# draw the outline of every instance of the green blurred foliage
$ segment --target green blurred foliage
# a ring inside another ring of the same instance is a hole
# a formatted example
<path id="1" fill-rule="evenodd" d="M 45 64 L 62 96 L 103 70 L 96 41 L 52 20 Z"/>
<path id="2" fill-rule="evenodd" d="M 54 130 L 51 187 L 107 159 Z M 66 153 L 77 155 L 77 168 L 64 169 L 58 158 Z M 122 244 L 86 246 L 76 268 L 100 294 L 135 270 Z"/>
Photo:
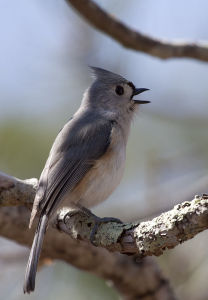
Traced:
<path id="1" fill-rule="evenodd" d="M 0 162 L 1 170 L 4 172 L 20 178 L 24 178 L 39 177 L 41 171 L 44 165 L 50 149 L 52 141 L 54 137 L 54 132 L 53 132 L 47 128 L 42 128 L 42 129 L 33 122 L 25 120 L 18 120 L 13 119 L 7 121 L 0 126 Z"/>

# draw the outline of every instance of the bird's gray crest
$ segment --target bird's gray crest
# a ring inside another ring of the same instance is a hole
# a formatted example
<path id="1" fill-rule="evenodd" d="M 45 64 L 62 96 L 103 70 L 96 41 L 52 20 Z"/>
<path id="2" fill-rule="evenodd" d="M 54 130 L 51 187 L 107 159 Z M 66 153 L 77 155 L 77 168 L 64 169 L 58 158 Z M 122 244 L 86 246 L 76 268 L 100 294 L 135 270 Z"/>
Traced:
<path id="1" fill-rule="evenodd" d="M 128 81 L 123 77 L 117 74 L 101 68 L 90 66 L 89 66 L 92 72 L 92 75 L 95 80 L 101 80 L 105 83 L 110 83 L 114 84 L 121 83 L 127 83 Z"/>

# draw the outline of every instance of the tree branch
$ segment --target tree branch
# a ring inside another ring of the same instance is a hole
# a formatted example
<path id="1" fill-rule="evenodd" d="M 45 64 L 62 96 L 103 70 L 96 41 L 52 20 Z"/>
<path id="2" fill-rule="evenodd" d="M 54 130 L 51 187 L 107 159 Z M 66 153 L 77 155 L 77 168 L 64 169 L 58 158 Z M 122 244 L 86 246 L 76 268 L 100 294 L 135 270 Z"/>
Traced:
<path id="1" fill-rule="evenodd" d="M 141 33 L 129 27 L 112 15 L 103 10 L 101 7 L 94 2 L 90 0 L 66 0 L 73 8 L 93 26 L 97 29 L 106 34 L 118 42 L 125 47 L 128 48 L 146 53 L 153 56 L 158 57 L 162 59 L 175 58 L 190 58 L 197 59 L 203 61 L 208 61 L 208 42 L 201 43 L 203 42 L 198 43 L 192 42 L 167 41 L 163 39 L 157 39 Z"/>
<path id="2" fill-rule="evenodd" d="M 92 246 L 90 243 L 79 241 L 69 238 L 67 234 L 62 234 L 56 229 L 49 226 L 44 242 L 42 253 L 42 258 L 46 257 L 54 259 L 61 259 L 81 269 L 95 274 L 111 282 L 124 298 L 128 300 L 140 299 L 145 300 L 174 300 L 176 299 L 170 285 L 153 260 L 149 258 L 143 259 L 139 259 L 135 256 L 122 255 L 118 253 L 111 253 L 105 249 Z M 27 180 L 20 180 L 10 176 L 0 173 L 0 235 L 24 245 L 31 246 L 34 232 L 28 228 L 30 213 L 29 209 L 24 205 L 31 207 L 37 186 L 37 179 Z M 8 202 L 9 207 L 5 207 Z M 10 205 L 17 205 L 13 207 Z"/>
<path id="3" fill-rule="evenodd" d="M 204 194 L 203 196 L 196 196 L 191 202 L 187 201 L 181 204 L 176 205 L 172 210 L 164 213 L 150 221 L 143 222 L 139 224 L 139 222 L 133 223 L 123 223 L 123 224 L 112 222 L 102 223 L 99 227 L 95 236 L 95 244 L 98 246 L 103 247 L 111 251 L 115 251 L 128 254 L 137 254 L 137 256 L 142 257 L 154 255 L 157 256 L 163 254 L 164 250 L 167 249 L 173 248 L 179 244 L 192 238 L 197 234 L 208 228 L 208 195 Z M 90 234 L 97 218 L 94 214 L 88 212 L 77 210 L 71 210 L 67 208 L 63 208 L 58 215 L 58 227 L 67 234 L 76 239 L 88 241 L 90 240 Z"/>
<path id="4" fill-rule="evenodd" d="M 0 207 L 17 206 L 23 206 L 32 207 L 33 202 L 38 184 L 38 179 L 34 178 L 30 179 L 22 180 L 16 178 L 8 175 L 2 172 L 0 172 Z"/>
<path id="5" fill-rule="evenodd" d="M 173 248 L 179 244 L 194 237 L 195 235 L 208 228 L 208 195 L 204 194 L 201 196 L 196 195 L 192 201 L 185 201 L 184 203 L 176 205 L 173 209 L 162 214 L 150 221 L 129 223 L 105 222 L 101 223 L 96 232 L 94 243 L 98 246 L 105 248 L 113 252 L 118 252 L 128 254 L 135 254 L 139 257 L 149 256 L 153 255 L 157 256 L 163 254 L 165 249 Z M 66 233 L 75 239 L 82 241 L 90 241 L 90 235 L 98 217 L 88 210 L 72 209 L 65 207 L 58 212 L 56 220 L 53 226 Z M 0 173 L 0 206 L 26 206 L 31 207 L 37 186 L 38 179 L 20 180 L 2 173 Z"/>

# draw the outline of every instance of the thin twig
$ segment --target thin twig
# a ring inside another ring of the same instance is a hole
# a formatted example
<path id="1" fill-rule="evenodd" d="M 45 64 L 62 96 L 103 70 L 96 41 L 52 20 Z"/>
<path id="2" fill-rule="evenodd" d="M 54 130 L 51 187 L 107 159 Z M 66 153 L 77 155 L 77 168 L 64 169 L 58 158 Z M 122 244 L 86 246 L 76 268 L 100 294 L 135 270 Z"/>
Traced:
<path id="1" fill-rule="evenodd" d="M 158 57 L 162 59 L 175 58 L 190 58 L 199 60 L 204 61 L 208 61 L 208 42 L 204 42 L 172 41 L 168 41 L 164 39 L 157 39 L 144 34 L 129 27 L 119 20 L 116 17 L 105 11 L 97 4 L 90 0 L 66 0 L 73 8 L 93 26 L 100 31 L 106 34 L 118 42 L 125 47 L 128 48 L 146 53 L 153 56 Z"/>

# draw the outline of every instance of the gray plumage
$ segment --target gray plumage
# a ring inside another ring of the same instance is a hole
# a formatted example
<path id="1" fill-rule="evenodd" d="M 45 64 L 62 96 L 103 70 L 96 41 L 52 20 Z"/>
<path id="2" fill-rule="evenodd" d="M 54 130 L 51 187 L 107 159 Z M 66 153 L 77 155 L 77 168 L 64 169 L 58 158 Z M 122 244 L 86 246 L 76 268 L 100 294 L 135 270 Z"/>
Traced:
<path id="1" fill-rule="evenodd" d="M 131 120 L 137 105 L 133 98 L 134 94 L 138 94 L 133 84 L 121 76 L 102 69 L 92 67 L 95 79 L 90 88 L 85 93 L 80 108 L 59 133 L 51 149 L 48 159 L 40 177 L 39 185 L 34 202 L 29 226 L 30 228 L 37 213 L 40 215 L 27 266 L 25 277 L 24 292 L 30 293 L 35 287 L 35 279 L 40 252 L 42 247 L 43 239 L 47 226 L 49 217 L 54 213 L 60 204 L 66 203 L 70 206 L 82 205 L 86 207 L 90 207 L 106 199 L 112 192 L 120 182 L 124 169 L 126 145 Z"/>

